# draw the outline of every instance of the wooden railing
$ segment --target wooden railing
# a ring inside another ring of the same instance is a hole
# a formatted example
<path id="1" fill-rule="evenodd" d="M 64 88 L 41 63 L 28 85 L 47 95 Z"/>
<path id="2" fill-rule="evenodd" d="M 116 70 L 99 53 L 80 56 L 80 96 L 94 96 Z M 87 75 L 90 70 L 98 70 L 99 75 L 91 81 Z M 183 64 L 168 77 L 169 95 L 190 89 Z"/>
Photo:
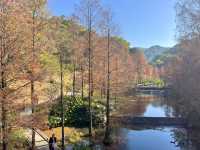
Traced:
<path id="1" fill-rule="evenodd" d="M 36 128 L 35 128 L 32 130 L 44 140 L 38 141 L 36 142 L 41 142 L 45 141 L 47 144 L 48 146 L 49 142 L 49 138 L 45 135 L 44 135 L 42 131 Z M 61 148 L 57 146 L 56 148 L 57 150 L 61 150 Z M 30 146 L 31 146 L 31 141 L 28 141 Z M 39 147 L 45 146 L 46 145 L 42 145 Z M 36 146 L 36 150 L 37 149 L 40 147 L 37 148 Z M 28 129 L 31 130 L 33 129 Z"/>

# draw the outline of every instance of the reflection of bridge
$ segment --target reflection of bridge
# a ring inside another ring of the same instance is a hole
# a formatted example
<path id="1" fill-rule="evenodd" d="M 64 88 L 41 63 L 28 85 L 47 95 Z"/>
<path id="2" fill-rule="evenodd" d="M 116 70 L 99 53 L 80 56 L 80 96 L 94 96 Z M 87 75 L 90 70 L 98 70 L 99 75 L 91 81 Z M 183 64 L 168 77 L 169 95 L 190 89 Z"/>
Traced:
<path id="1" fill-rule="evenodd" d="M 159 126 L 170 126 L 185 127 L 187 125 L 185 120 L 183 118 L 167 117 L 138 117 L 122 116 L 115 116 L 117 117 L 112 117 L 112 121 L 118 123 L 122 125 L 129 126 L 156 126 L 154 127 Z"/>
<path id="2" fill-rule="evenodd" d="M 134 89 L 136 89 L 136 91 L 162 91 L 169 90 L 169 88 L 167 87 L 163 87 L 149 86 L 138 86 Z"/>

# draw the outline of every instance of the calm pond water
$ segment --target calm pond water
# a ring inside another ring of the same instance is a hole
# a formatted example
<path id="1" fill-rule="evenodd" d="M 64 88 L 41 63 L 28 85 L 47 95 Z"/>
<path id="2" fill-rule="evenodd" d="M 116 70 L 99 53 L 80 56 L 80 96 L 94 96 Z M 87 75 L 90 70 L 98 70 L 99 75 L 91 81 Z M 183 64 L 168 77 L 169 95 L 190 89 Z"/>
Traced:
<path id="1" fill-rule="evenodd" d="M 124 127 L 115 128 L 113 134 L 115 138 L 117 138 L 120 142 L 113 147 L 107 149 L 118 150 L 198 150 L 195 148 L 193 148 L 192 143 L 187 141 L 187 131 L 184 129 L 177 128 L 173 127 L 151 128 L 142 128 L 134 127 L 130 129 L 128 129 Z M 129 98 L 126 99 L 128 100 L 122 100 L 117 103 L 119 104 L 118 113 L 121 114 L 134 116 L 157 117 L 173 117 L 173 110 L 169 105 L 168 107 L 167 102 L 162 96 L 156 97 L 154 97 L 151 95 L 147 96 L 140 96 Z"/>
<path id="2" fill-rule="evenodd" d="M 149 127 L 134 127 L 128 128 L 122 126 L 113 129 L 113 136 L 117 142 L 110 147 L 104 148 L 107 150 L 200 150 L 200 130 L 192 129 L 187 129 L 172 127 L 153 128 Z M 156 96 L 151 93 L 147 95 L 140 95 L 132 97 L 128 97 L 117 102 L 117 114 L 124 115 L 136 116 L 153 117 L 171 117 L 175 116 L 175 113 L 168 103 L 168 100 L 161 96 Z M 27 115 L 31 113 L 31 108 L 27 109 L 20 115 Z"/>
<path id="3" fill-rule="evenodd" d="M 124 150 L 178 150 L 181 149 L 174 144 L 171 142 L 173 141 L 172 132 L 170 128 L 158 129 L 149 129 L 137 130 L 133 130 L 122 128 L 120 128 L 119 131 L 120 137 L 123 137 L 122 144 L 118 145 L 120 146 L 119 149 Z"/>

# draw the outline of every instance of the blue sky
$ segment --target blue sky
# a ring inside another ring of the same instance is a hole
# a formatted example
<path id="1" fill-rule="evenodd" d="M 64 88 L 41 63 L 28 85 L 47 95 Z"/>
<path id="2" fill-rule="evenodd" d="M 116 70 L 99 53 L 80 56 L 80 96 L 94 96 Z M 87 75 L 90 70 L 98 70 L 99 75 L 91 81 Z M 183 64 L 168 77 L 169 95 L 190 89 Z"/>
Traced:
<path id="1" fill-rule="evenodd" d="M 175 9 L 174 11 L 175 0 L 102 0 L 105 5 L 110 7 L 114 13 L 115 23 L 119 24 L 120 30 L 120 36 L 121 36 L 131 43 L 132 46 L 141 47 L 149 47 L 155 45 L 168 46 L 172 46 L 176 44 L 175 37 L 175 31 L 176 27 L 175 20 Z M 48 5 L 50 12 L 54 15 L 66 15 L 66 16 L 70 15 L 74 12 L 74 8 L 75 4 L 78 4 L 80 0 L 48 0 Z"/>

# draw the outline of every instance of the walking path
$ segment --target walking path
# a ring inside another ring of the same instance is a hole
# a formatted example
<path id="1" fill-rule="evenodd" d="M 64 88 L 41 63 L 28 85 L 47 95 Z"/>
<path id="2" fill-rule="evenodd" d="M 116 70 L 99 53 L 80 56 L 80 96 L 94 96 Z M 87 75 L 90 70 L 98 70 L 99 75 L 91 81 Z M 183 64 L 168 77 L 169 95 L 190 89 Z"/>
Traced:
<path id="1" fill-rule="evenodd" d="M 35 131 L 35 138 L 36 142 L 35 140 L 36 149 L 39 150 L 49 150 L 48 141 L 48 137 L 41 131 L 37 129 Z M 27 138 L 30 144 L 32 141 L 32 130 L 30 129 L 26 129 L 25 134 L 25 135 Z"/>

